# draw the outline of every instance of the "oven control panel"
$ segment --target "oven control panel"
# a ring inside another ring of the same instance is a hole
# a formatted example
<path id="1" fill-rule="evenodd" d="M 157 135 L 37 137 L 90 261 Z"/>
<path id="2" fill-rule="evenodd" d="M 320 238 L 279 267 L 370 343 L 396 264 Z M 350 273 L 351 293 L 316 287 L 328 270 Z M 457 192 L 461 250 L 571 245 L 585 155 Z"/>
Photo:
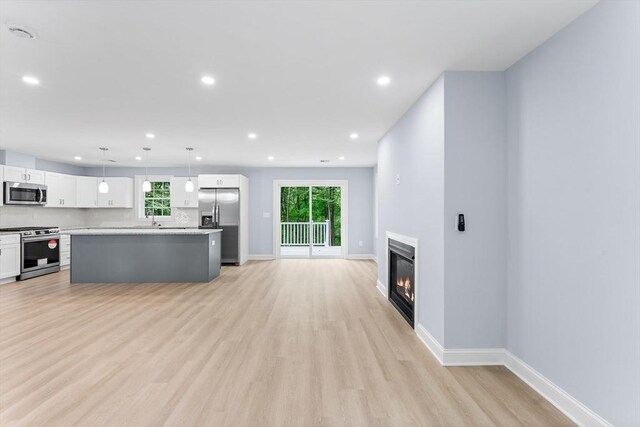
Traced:
<path id="1" fill-rule="evenodd" d="M 31 230 L 23 231 L 21 234 L 26 237 L 29 236 L 48 235 L 49 234 L 57 234 L 61 231 L 60 230 L 59 228 L 53 228 L 49 229 L 43 229 Z"/>

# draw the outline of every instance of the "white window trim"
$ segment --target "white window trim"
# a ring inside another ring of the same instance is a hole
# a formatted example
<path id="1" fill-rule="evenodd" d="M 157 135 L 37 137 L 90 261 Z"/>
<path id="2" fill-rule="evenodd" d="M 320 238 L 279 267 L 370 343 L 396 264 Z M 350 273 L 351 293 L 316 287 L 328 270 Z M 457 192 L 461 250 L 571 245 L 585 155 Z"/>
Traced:
<path id="1" fill-rule="evenodd" d="M 143 175 L 134 176 L 135 197 L 135 201 L 136 217 L 138 221 L 146 221 L 150 220 L 144 215 L 144 193 L 142 190 L 142 185 L 145 180 L 147 176 Z M 173 177 L 172 175 L 148 175 L 149 181 L 165 181 L 170 182 Z M 170 216 L 155 216 L 156 220 L 172 220 L 172 215 Z"/>

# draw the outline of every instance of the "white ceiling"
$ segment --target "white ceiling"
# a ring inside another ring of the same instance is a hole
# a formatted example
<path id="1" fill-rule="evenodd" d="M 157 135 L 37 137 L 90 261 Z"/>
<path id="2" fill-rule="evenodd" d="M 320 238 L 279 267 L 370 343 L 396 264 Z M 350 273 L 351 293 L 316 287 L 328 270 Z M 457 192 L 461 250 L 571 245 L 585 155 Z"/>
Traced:
<path id="1" fill-rule="evenodd" d="M 376 164 L 376 143 L 443 70 L 504 70 L 596 3 L 592 0 L 402 1 L 371 2 L 359 1 L 216 2 L 198 1 L 0 1 L 0 148 L 32 154 L 47 159 L 73 163 L 75 154 L 84 157 L 80 164 L 99 164 L 99 146 L 110 147 L 110 157 L 122 165 L 140 165 L 134 159 L 145 145 L 152 147 L 150 164 L 174 166 L 187 164 L 186 146 L 194 147 L 204 164 L 258 166 L 320 166 L 320 159 L 331 159 L 330 166 L 370 166 Z M 6 23 L 23 25 L 37 32 L 37 40 L 18 39 L 8 31 Z M 20 81 L 25 74 L 39 77 L 41 85 L 33 88 Z M 374 82 L 382 74 L 390 75 L 392 83 L 383 89 Z M 205 73 L 214 76 L 217 84 L 206 88 L 199 80 Z M 158 135 L 152 142 L 144 138 L 147 131 Z M 350 132 L 360 133 L 357 142 L 349 139 Z M 248 132 L 258 133 L 255 141 L 247 138 Z"/>

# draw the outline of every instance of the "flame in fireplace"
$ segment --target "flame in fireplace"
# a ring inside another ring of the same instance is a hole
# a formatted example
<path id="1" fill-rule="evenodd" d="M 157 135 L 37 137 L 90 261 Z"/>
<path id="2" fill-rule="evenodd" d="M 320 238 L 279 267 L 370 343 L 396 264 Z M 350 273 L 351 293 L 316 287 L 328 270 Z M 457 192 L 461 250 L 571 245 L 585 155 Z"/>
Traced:
<path id="1" fill-rule="evenodd" d="M 411 282 L 409 277 L 404 278 L 406 279 L 398 278 L 395 284 L 399 287 L 403 289 L 403 291 L 405 298 L 409 300 L 414 301 L 414 291 L 413 293 Z"/>

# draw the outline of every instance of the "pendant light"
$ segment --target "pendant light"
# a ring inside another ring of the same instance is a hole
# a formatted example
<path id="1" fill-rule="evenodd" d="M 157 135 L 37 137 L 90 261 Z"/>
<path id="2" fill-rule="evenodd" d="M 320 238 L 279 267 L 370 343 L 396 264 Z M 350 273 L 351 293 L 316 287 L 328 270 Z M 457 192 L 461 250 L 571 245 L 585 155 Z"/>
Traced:
<path id="1" fill-rule="evenodd" d="M 191 153 L 194 149 L 190 147 L 185 148 L 188 152 L 188 180 L 185 185 L 185 188 L 186 192 L 193 192 L 194 190 L 194 185 L 192 180 L 191 179 Z"/>
<path id="2" fill-rule="evenodd" d="M 109 192 L 109 186 L 107 182 L 105 180 L 105 160 L 106 150 L 107 152 L 109 148 L 103 147 L 98 148 L 102 151 L 102 156 L 103 176 L 102 180 L 100 183 L 98 187 L 99 192 L 104 194 Z"/>
<path id="3" fill-rule="evenodd" d="M 145 180 L 143 183 L 142 188 L 143 192 L 147 193 L 151 191 L 151 184 L 149 180 L 148 179 L 148 152 L 152 149 L 148 147 L 143 147 L 143 149 L 146 153 L 145 164 Z"/>

